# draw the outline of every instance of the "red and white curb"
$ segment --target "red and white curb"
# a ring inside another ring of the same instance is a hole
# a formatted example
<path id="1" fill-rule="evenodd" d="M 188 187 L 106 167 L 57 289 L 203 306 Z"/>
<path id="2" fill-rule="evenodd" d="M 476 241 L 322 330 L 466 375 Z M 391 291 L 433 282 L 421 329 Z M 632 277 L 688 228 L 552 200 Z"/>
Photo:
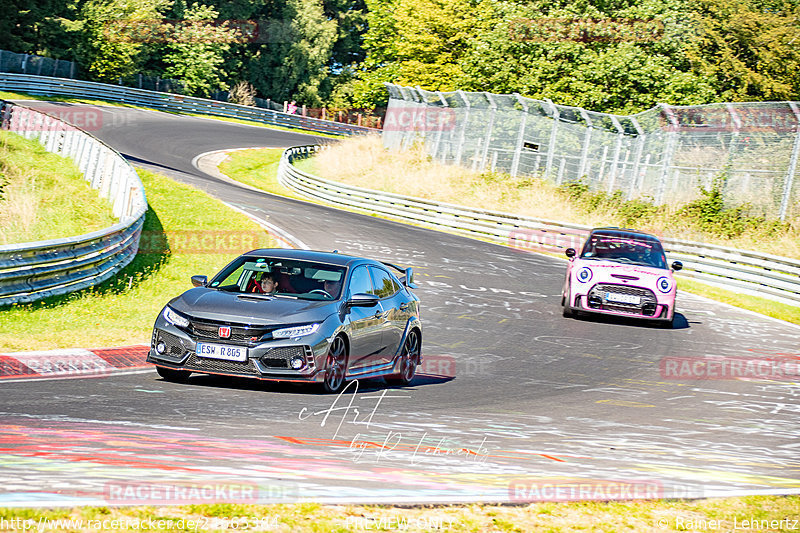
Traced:
<path id="1" fill-rule="evenodd" d="M 149 346 L 143 345 L 93 349 L 66 349 L 43 351 L 31 351 L 7 353 L 0 353 L 0 381 L 25 381 L 33 379 L 60 379 L 94 377 L 99 377 L 111 374 L 143 372 L 152 370 L 153 366 L 146 362 Z"/>

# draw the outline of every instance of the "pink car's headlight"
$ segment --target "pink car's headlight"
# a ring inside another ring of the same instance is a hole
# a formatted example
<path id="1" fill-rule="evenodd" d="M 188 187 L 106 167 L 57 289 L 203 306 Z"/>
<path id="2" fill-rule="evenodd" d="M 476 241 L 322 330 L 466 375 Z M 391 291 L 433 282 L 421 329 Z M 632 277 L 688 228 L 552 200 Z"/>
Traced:
<path id="1" fill-rule="evenodd" d="M 576 278 L 579 282 L 584 283 L 588 282 L 593 278 L 593 274 L 590 268 L 586 267 L 581 267 L 576 273 Z"/>
<path id="2" fill-rule="evenodd" d="M 674 281 L 667 277 L 663 276 L 657 280 L 656 285 L 659 291 L 666 294 L 672 291 L 675 285 Z"/>

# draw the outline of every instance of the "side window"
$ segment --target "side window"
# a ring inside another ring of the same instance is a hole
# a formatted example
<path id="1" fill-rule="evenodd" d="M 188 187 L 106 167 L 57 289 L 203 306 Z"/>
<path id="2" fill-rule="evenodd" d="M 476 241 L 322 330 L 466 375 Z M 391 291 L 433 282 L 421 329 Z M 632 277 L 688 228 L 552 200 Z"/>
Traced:
<path id="1" fill-rule="evenodd" d="M 366 267 L 361 266 L 354 269 L 351 276 L 350 287 L 350 295 L 361 293 L 372 294 L 374 293 L 371 279 Z"/>
<path id="2" fill-rule="evenodd" d="M 244 268 L 245 267 L 241 266 L 232 272 L 227 275 L 221 282 L 212 283 L 212 286 L 216 287 L 221 285 L 223 287 L 237 285 L 241 280 L 242 273 L 244 272 Z M 249 271 L 248 274 L 252 274 Z"/>
<path id="3" fill-rule="evenodd" d="M 370 267 L 370 272 L 372 275 L 373 281 L 375 288 L 375 294 L 379 296 L 381 299 L 392 296 L 399 290 L 399 286 L 397 284 L 392 278 L 388 272 L 380 268 Z"/>

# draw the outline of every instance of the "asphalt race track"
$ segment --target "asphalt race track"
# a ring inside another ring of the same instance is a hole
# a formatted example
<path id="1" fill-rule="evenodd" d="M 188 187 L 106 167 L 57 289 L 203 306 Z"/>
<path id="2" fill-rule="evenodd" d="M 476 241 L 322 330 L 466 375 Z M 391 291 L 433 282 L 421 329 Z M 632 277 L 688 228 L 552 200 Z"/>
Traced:
<path id="1" fill-rule="evenodd" d="M 198 187 L 290 233 L 312 249 L 334 249 L 415 267 L 423 306 L 423 367 L 410 388 L 386 388 L 382 380 L 358 382 L 358 392 L 333 398 L 301 387 L 196 375 L 186 384 L 165 383 L 153 370 L 82 379 L 0 381 L 0 506 L 64 503 L 162 503 L 210 500 L 201 488 L 213 487 L 214 500 L 266 503 L 303 500 L 335 502 L 463 502 L 614 497 L 684 497 L 800 492 L 800 377 L 693 379 L 669 373 L 671 358 L 743 358 L 800 362 L 797 327 L 681 293 L 675 330 L 666 330 L 630 321 L 562 318 L 559 303 L 565 263 L 558 259 L 251 191 L 204 174 L 191 165 L 196 155 L 213 150 L 258 146 L 288 146 L 315 142 L 315 137 L 211 120 L 120 108 L 103 108 L 103 128 L 92 132 L 134 162 Z"/>

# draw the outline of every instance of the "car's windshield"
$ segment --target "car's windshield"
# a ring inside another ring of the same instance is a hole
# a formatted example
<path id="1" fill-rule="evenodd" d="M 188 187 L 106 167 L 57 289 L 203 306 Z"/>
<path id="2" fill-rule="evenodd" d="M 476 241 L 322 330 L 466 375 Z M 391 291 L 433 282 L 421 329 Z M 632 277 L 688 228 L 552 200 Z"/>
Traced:
<path id="1" fill-rule="evenodd" d="M 257 298 L 291 298 L 313 300 L 331 300 L 338 299 L 342 292 L 342 284 L 345 278 L 346 267 L 299 260 L 242 256 L 230 264 L 213 278 L 207 286 L 213 289 L 244 294 L 261 295 Z"/>
<path id="2" fill-rule="evenodd" d="M 580 258 L 594 260 L 605 260 L 629 264 L 633 264 L 658 268 L 666 269 L 666 260 L 662 246 L 657 240 L 653 239 L 636 238 L 632 236 L 591 235 L 584 246 Z"/>

